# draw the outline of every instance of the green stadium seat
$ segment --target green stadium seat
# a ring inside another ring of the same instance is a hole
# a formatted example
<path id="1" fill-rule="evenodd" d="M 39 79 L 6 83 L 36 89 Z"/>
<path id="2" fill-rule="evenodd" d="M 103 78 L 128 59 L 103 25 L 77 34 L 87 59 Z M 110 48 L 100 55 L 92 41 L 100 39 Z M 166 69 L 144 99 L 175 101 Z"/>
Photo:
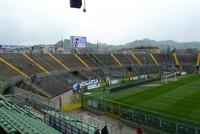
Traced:
<path id="1" fill-rule="evenodd" d="M 49 126 L 33 115 L 26 110 L 20 107 L 14 105 L 0 97 L 0 105 L 1 103 L 0 110 L 0 125 L 6 132 L 11 133 L 16 131 L 24 134 L 60 134 L 60 132 Z"/>

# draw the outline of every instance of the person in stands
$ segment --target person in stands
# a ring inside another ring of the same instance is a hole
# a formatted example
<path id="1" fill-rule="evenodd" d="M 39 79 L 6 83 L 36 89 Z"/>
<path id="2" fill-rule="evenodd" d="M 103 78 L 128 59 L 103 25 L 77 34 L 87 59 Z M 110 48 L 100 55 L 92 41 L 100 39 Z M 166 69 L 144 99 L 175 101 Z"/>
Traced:
<path id="1" fill-rule="evenodd" d="M 137 130 L 137 134 L 143 134 L 143 130 L 141 121 L 140 120 Z"/>
<path id="2" fill-rule="evenodd" d="M 99 128 L 98 130 L 97 128 L 94 134 L 100 134 Z"/>
<path id="3" fill-rule="evenodd" d="M 107 126 L 103 126 L 105 127 L 101 130 L 101 134 L 108 134 L 108 131 Z"/>

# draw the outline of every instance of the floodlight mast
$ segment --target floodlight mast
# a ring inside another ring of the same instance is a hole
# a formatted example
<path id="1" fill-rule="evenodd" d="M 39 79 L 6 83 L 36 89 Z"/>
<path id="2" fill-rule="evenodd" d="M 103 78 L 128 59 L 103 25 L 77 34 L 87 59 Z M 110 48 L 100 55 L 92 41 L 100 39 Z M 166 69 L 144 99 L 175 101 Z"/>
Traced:
<path id="1" fill-rule="evenodd" d="M 84 5 L 83 12 L 86 12 L 86 0 L 84 0 Z"/>
<path id="2" fill-rule="evenodd" d="M 72 8 L 76 8 L 80 9 L 82 6 L 82 0 L 70 0 L 70 7 Z M 86 12 L 86 0 L 84 0 L 83 4 L 84 4 L 83 12 Z"/>

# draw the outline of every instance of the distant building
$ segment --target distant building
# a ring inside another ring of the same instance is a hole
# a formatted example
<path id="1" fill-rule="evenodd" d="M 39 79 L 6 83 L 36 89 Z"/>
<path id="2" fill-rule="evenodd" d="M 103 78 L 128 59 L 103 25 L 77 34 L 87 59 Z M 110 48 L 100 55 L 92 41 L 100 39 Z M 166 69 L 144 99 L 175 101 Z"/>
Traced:
<path id="1" fill-rule="evenodd" d="M 68 49 L 54 45 L 55 44 L 52 44 L 48 45 L 41 45 L 33 46 L 32 52 L 35 53 L 39 53 L 46 54 L 51 53 L 56 54 L 54 53 L 59 54 L 63 54 L 70 53 L 70 51 L 68 51 Z"/>
<path id="2" fill-rule="evenodd" d="M 123 48 L 118 51 L 118 53 L 128 54 L 129 53 L 161 53 L 161 51 L 159 47 L 153 46 L 147 45 L 149 46 L 139 46 L 132 48 Z"/>
<path id="3" fill-rule="evenodd" d="M 195 49 L 189 48 L 187 49 L 178 49 L 177 48 L 176 53 L 183 54 L 187 54 L 185 53 L 189 54 L 198 53 L 198 49 Z"/>
<path id="4" fill-rule="evenodd" d="M 129 54 L 133 52 L 132 48 L 124 48 L 120 49 L 117 53 Z"/>
<path id="5" fill-rule="evenodd" d="M 29 53 L 30 51 L 30 47 L 22 45 L 0 45 L 0 53 L 22 53 L 20 52 Z"/>
<path id="6" fill-rule="evenodd" d="M 62 48 L 64 47 L 56 47 L 55 53 L 56 52 L 58 54 L 70 54 L 70 49 Z"/>
<path id="7" fill-rule="evenodd" d="M 161 53 L 161 51 L 159 47 L 148 45 L 150 46 L 138 46 L 133 48 L 133 52 L 136 53 Z"/>
<path id="8" fill-rule="evenodd" d="M 55 45 L 43 45 L 42 50 L 42 52 L 43 54 L 54 53 L 56 52 L 56 48 Z"/>

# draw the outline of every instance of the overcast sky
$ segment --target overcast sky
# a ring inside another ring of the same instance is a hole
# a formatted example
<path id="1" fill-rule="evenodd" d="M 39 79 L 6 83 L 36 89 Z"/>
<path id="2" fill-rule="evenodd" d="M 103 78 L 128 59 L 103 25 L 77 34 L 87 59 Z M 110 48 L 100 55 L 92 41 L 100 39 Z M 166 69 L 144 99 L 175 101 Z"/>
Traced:
<path id="1" fill-rule="evenodd" d="M 61 37 L 68 38 L 72 35 L 86 36 L 88 41 L 95 43 L 98 41 L 103 43 L 118 44 L 122 44 L 139 39 L 148 38 L 158 40 L 166 40 L 170 39 L 178 41 L 200 41 L 200 0 L 86 0 L 86 6 L 87 12 L 83 14 L 82 9 L 73 9 L 69 7 L 69 0 L 0 0 L 0 44 L 17 44 L 18 42 L 29 45 L 41 43 L 54 43 L 61 39 Z"/>

